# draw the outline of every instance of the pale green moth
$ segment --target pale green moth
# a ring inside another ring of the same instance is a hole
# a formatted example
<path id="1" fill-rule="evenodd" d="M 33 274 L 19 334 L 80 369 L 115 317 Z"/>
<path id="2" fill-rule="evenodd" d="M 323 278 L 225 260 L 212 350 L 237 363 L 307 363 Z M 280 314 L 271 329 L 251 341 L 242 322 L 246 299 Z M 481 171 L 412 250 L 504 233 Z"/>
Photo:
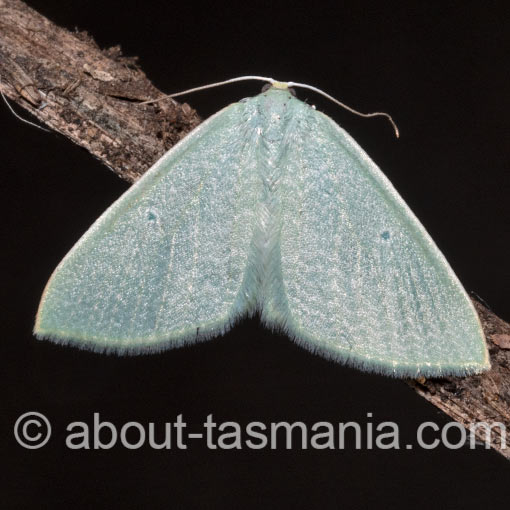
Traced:
<path id="1" fill-rule="evenodd" d="M 271 80 L 272 86 L 260 95 L 229 105 L 204 122 L 166 153 L 145 175 L 99 217 L 58 266 L 47 284 L 39 308 L 34 331 L 36 336 L 93 350 L 130 354 L 159 351 L 223 334 L 240 318 L 258 313 L 266 326 L 283 331 L 306 349 L 359 368 L 400 377 L 464 375 L 480 372 L 490 367 L 484 336 L 473 305 L 439 249 L 381 171 L 351 137 L 330 118 L 292 95 L 287 85 Z"/>

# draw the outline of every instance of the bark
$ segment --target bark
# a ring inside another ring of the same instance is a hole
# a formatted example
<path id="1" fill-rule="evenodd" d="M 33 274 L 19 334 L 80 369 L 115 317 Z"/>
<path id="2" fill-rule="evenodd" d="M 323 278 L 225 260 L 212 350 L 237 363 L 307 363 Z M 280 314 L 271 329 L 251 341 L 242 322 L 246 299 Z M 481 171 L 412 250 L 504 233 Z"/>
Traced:
<path id="1" fill-rule="evenodd" d="M 23 107 L 45 124 L 85 148 L 125 180 L 132 182 L 142 175 L 156 160 L 200 122 L 200 118 L 189 105 L 167 100 L 148 105 L 137 104 L 143 101 L 160 97 L 162 93 L 154 87 L 137 65 L 135 57 L 123 57 L 119 45 L 102 51 L 86 32 L 70 32 L 55 25 L 19 0 L 0 0 L 0 90 L 9 98 Z"/>
<path id="2" fill-rule="evenodd" d="M 136 64 L 136 58 L 123 57 L 119 46 L 102 51 L 87 33 L 68 31 L 56 26 L 19 0 L 0 0 L 0 91 L 34 115 L 44 124 L 70 138 L 73 142 L 83 146 L 124 179 L 133 182 L 167 150 L 200 122 L 200 118 L 190 106 L 167 100 L 154 105 L 138 105 L 142 101 L 162 96 Z M 485 306 L 475 300 L 490 350 L 492 369 L 482 375 L 460 378 L 407 380 L 408 384 L 420 395 L 466 427 L 475 422 L 502 423 L 510 432 L 510 325 L 499 318 Z M 510 448 L 503 448 L 501 429 L 492 428 L 490 445 L 503 455 L 510 459 Z M 485 430 L 479 427 L 477 437 L 485 441 Z"/>
<path id="3" fill-rule="evenodd" d="M 480 318 L 487 341 L 489 350 L 492 368 L 483 374 L 469 377 L 451 377 L 439 379 L 430 379 L 408 380 L 408 384 L 415 389 L 417 393 L 432 403 L 451 417 L 469 429 L 470 425 L 479 422 L 485 422 L 490 425 L 498 423 L 504 427 L 494 426 L 488 436 L 491 446 L 504 456 L 510 459 L 510 437 L 505 437 L 510 431 L 510 324 L 502 320 L 489 309 L 477 300 L 473 299 L 474 304 Z M 481 427 L 476 430 L 476 435 L 480 441 L 486 442 L 487 429 Z"/>

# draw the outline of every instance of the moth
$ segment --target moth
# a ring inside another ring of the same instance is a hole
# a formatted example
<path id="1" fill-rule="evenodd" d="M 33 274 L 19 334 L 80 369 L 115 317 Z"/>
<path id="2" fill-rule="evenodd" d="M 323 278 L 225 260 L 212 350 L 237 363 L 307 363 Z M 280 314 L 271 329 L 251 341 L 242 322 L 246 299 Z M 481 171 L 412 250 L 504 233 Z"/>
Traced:
<path id="1" fill-rule="evenodd" d="M 281 331 L 311 351 L 364 370 L 402 377 L 464 375 L 481 372 L 490 366 L 482 327 L 471 301 L 437 246 L 383 173 L 351 137 L 329 117 L 293 96 L 287 84 L 272 81 L 271 86 L 260 94 L 229 105 L 205 121 L 168 152 L 154 166 L 98 218 L 57 267 L 44 290 L 34 328 L 35 336 L 92 350 L 129 354 L 158 351 L 222 335 L 243 317 L 258 314 L 264 325 Z"/>

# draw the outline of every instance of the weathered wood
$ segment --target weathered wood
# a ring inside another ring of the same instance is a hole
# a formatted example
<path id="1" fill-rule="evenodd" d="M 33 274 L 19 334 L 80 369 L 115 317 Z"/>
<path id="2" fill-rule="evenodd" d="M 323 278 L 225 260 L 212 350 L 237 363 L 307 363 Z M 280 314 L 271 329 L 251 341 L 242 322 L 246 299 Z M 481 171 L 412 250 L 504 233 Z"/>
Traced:
<path id="1" fill-rule="evenodd" d="M 161 155 L 201 121 L 196 112 L 187 105 L 166 101 L 153 105 L 142 106 L 136 103 L 149 99 L 160 97 L 161 93 L 153 86 L 136 64 L 136 59 L 123 57 L 118 46 L 102 52 L 87 33 L 71 33 L 56 26 L 18 0 L 0 0 L 0 91 L 36 116 L 40 121 L 70 138 L 74 142 L 86 148 L 125 180 L 134 181 Z M 483 305 L 475 301 L 489 345 L 492 369 L 486 374 L 464 378 L 425 379 L 407 381 L 418 393 L 454 419 L 468 427 L 472 422 L 503 423 L 510 432 L 510 324 L 503 321 Z M 510 448 L 503 448 L 498 428 L 493 428 L 491 446 L 510 459 Z M 479 437 L 484 441 L 483 429 L 479 429 Z"/>
<path id="2" fill-rule="evenodd" d="M 133 182 L 173 145 L 200 122 L 198 115 L 189 105 L 167 100 L 154 104 L 141 106 L 140 102 L 161 97 L 162 93 L 154 87 L 137 65 L 136 58 L 122 56 L 119 45 L 102 51 L 86 32 L 70 32 L 55 25 L 19 0 L 0 0 L 0 91 L 29 111 L 45 124 L 88 150 L 124 179 Z"/>
<path id="3" fill-rule="evenodd" d="M 479 315 L 488 344 L 492 367 L 489 371 L 483 374 L 464 378 L 454 377 L 435 379 L 409 380 L 408 384 L 415 389 L 417 393 L 432 403 L 451 417 L 469 429 L 470 425 L 477 422 L 485 422 L 490 425 L 496 423 L 502 424 L 503 428 L 497 426 L 492 428 L 490 435 L 490 445 L 506 457 L 510 459 L 510 346 L 507 342 L 510 338 L 510 324 L 505 322 L 477 300 L 472 299 Z M 476 429 L 478 438 L 485 443 L 485 429 L 481 427 Z"/>

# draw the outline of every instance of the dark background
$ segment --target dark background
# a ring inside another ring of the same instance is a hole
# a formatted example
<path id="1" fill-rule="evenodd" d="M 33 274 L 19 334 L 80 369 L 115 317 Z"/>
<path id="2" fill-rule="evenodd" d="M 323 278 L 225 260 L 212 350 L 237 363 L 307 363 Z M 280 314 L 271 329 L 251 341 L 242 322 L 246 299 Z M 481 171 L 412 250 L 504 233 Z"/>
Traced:
<path id="1" fill-rule="evenodd" d="M 94 411 L 119 426 L 130 420 L 163 424 L 180 414 L 196 430 L 210 412 L 217 421 L 316 421 L 375 423 L 390 420 L 400 424 L 402 442 L 412 442 L 418 424 L 431 420 L 442 426 L 450 420 L 399 381 L 346 368 L 310 354 L 287 339 L 262 329 L 256 320 L 242 322 L 227 336 L 202 344 L 152 356 L 128 358 L 102 356 L 35 340 L 30 333 L 41 292 L 52 270 L 86 229 L 129 186 L 87 153 L 60 136 L 39 131 L 20 122 L 1 107 L 2 201 L 7 210 L 3 217 L 2 358 L 6 380 L 2 387 L 2 418 L 6 426 L 3 461 L 8 471 L 3 508 L 158 508 L 427 508 L 438 505 L 445 508 L 507 508 L 510 483 L 510 464 L 493 451 L 461 449 L 409 450 L 273 450 L 210 451 L 201 443 L 192 443 L 187 451 L 117 448 L 101 451 L 68 451 L 64 445 L 66 424 L 74 420 L 91 422 Z M 390 111 L 402 131 L 397 141 L 385 120 L 364 120 L 307 91 L 297 91 L 300 98 L 309 100 L 347 129 L 383 170 L 425 226 L 469 292 L 476 291 L 503 319 L 510 320 L 508 255 L 510 128 L 508 53 L 510 49 L 509 9 L 501 2 L 413 3 L 402 9 L 383 1 L 377 6 L 362 2 L 289 4 L 242 2 L 240 6 L 210 2 L 208 7 L 193 2 L 74 0 L 68 3 L 31 0 L 29 4 L 62 26 L 87 30 L 103 48 L 121 43 L 125 55 L 139 55 L 141 67 L 161 90 L 172 92 L 244 74 L 258 74 L 315 85 L 361 111 Z M 18 415 L 34 409 L 45 414 L 53 424 L 53 439 L 41 450 L 24 450 L 13 440 L 12 427 Z M 185 99 L 205 118 L 230 102 L 259 92 L 261 83 L 249 82 L 197 93 Z"/>

